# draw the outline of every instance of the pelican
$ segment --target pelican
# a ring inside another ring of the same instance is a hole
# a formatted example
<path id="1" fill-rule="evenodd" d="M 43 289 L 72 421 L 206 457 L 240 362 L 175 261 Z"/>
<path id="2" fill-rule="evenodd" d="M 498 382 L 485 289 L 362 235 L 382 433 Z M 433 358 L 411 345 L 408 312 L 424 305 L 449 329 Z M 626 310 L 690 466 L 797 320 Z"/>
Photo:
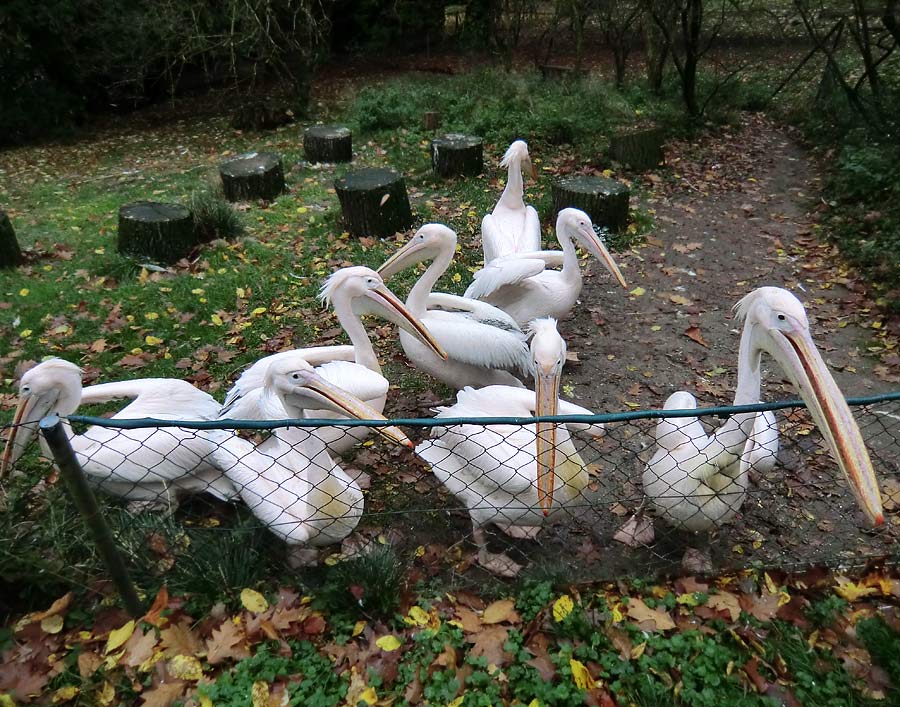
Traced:
<path id="1" fill-rule="evenodd" d="M 508 168 L 508 178 L 503 192 L 492 213 L 485 215 L 482 222 L 482 240 L 485 264 L 498 258 L 521 252 L 539 251 L 541 246 L 541 229 L 538 214 L 534 207 L 524 204 L 523 170 L 527 168 L 533 179 L 538 177 L 529 156 L 527 144 L 521 140 L 516 140 L 510 146 L 502 158 L 500 166 Z"/>
<path id="2" fill-rule="evenodd" d="M 211 448 L 208 441 L 195 430 L 172 427 L 154 427 L 127 429 L 92 426 L 83 434 L 75 435 L 65 418 L 63 424 L 80 465 L 92 483 L 104 492 L 132 501 L 155 502 L 185 493 L 208 492 L 225 501 L 236 497 L 235 489 L 221 471 L 206 460 Z M 65 417 L 76 412 L 80 405 L 100 403 L 129 397 L 133 401 L 114 415 L 112 419 L 215 420 L 221 405 L 211 397 L 184 380 L 160 378 L 140 379 L 102 384 L 82 388 L 80 367 L 59 358 L 52 358 L 37 365 L 23 375 L 19 390 L 19 401 L 0 466 L 0 479 L 17 462 L 35 433 L 39 420 L 52 413 Z"/>
<path id="3" fill-rule="evenodd" d="M 455 232 L 442 224 L 426 224 L 419 229 L 409 242 L 381 265 L 378 272 L 387 278 L 411 265 L 430 259 L 431 263 L 410 291 L 406 303 L 411 312 L 421 320 L 449 357 L 445 362 L 405 332 L 400 330 L 400 342 L 407 356 L 414 365 L 456 389 L 466 386 L 478 387 L 497 384 L 515 386 L 523 385 L 517 376 L 525 376 L 529 365 L 527 336 L 508 314 L 488 304 L 453 295 L 430 292 L 453 258 L 457 240 Z"/>
<path id="4" fill-rule="evenodd" d="M 416 447 L 416 454 L 429 464 L 437 479 L 467 507 L 473 526 L 473 538 L 478 547 L 478 562 L 491 572 L 505 576 L 515 576 L 521 568 L 506 555 L 489 553 L 483 528 L 491 522 L 515 537 L 532 537 L 548 516 L 556 516 L 566 507 L 578 502 L 589 480 L 585 465 L 575 448 L 566 426 L 540 422 L 535 425 L 489 425 L 465 424 L 432 428 L 431 437 Z M 593 414 L 590 410 L 558 400 L 558 389 L 566 352 L 565 342 L 558 333 L 555 320 L 548 318 L 532 322 L 533 335 L 529 359 L 535 379 L 535 391 L 505 386 L 489 386 L 478 390 L 468 387 L 458 393 L 455 406 L 438 408 L 438 418 L 511 416 L 522 417 L 563 414 Z M 592 425 L 592 434 L 602 434 L 602 426 Z"/>
<path id="5" fill-rule="evenodd" d="M 589 216 L 584 211 L 567 207 L 559 212 L 556 223 L 557 238 L 562 249 L 562 270 L 552 270 L 547 267 L 559 262 L 559 251 L 519 252 L 486 262 L 485 267 L 474 274 L 474 279 L 463 296 L 485 301 L 507 312 L 518 324 L 523 325 L 535 318 L 549 316 L 560 318 L 568 316 L 574 307 L 582 288 L 582 276 L 575 247 L 577 243 L 602 262 L 623 288 L 627 286 L 622 274 L 602 240 L 595 233 Z"/>
<path id="6" fill-rule="evenodd" d="M 737 320 L 744 320 L 738 359 L 738 379 L 734 402 L 735 406 L 759 402 L 761 379 L 760 367 L 763 351 L 772 356 L 798 390 L 845 477 L 868 523 L 876 527 L 883 522 L 882 504 L 874 471 L 856 422 L 811 338 L 807 315 L 800 301 L 792 293 L 777 287 L 762 287 L 745 296 L 735 307 Z M 710 436 L 696 417 L 663 419 L 656 430 L 658 449 L 642 474 L 644 491 L 657 513 L 673 525 L 695 531 L 712 529 L 734 517 L 743 502 L 749 483 L 749 469 L 773 464 L 777 447 L 777 431 L 772 414 L 745 413 L 733 416 Z M 694 409 L 697 403 L 691 393 L 677 392 L 668 398 L 666 409 Z"/>
<path id="7" fill-rule="evenodd" d="M 320 300 L 333 307 L 339 323 L 351 341 L 351 346 L 313 347 L 278 353 L 258 360 L 240 376 L 226 396 L 221 417 L 233 419 L 285 419 L 289 417 L 277 396 L 264 396 L 267 409 L 258 412 L 267 371 L 273 363 L 285 359 L 296 361 L 298 355 L 310 363 L 324 379 L 346 391 L 380 413 L 384 409 L 389 383 L 383 375 L 374 349 L 360 318 L 361 314 L 374 314 L 394 323 L 436 359 L 441 360 L 447 356 L 426 328 L 385 285 L 380 275 L 367 267 L 356 266 L 339 269 L 326 280 L 319 293 Z M 364 438 L 372 428 L 335 427 L 317 427 L 315 434 L 324 441 L 332 453 L 343 454 Z M 345 416 L 330 410 L 304 410 L 306 418 L 340 418 Z"/>
<path id="8" fill-rule="evenodd" d="M 290 545 L 301 545 L 315 554 L 315 548 L 339 542 L 354 530 L 363 512 L 363 494 L 358 483 L 333 461 L 323 441 L 316 436 L 313 428 L 277 428 L 269 438 L 258 447 L 241 438 L 233 437 L 216 446 L 210 458 L 233 483 L 252 513 L 274 533 Z M 316 373 L 299 351 L 290 356 L 282 356 L 267 366 L 259 411 L 274 408 L 264 400 L 277 397 L 277 407 L 293 420 L 310 409 L 325 409 L 357 419 L 386 420 L 380 413 Z M 389 440 L 409 447 L 413 446 L 407 437 L 395 427 L 380 427 L 376 430 Z M 307 563 L 311 558 L 298 554 Z"/>

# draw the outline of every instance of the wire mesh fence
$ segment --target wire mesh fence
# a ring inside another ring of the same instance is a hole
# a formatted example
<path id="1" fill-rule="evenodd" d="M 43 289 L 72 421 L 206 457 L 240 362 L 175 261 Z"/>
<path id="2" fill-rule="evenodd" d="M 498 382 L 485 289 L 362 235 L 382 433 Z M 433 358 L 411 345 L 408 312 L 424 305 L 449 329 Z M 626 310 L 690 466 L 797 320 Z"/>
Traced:
<path id="1" fill-rule="evenodd" d="M 685 411 L 643 411 L 587 417 L 407 419 L 386 423 L 348 420 L 230 421 L 114 420 L 73 416 L 62 423 L 76 460 L 112 526 L 115 543 L 131 564 L 150 562 L 163 575 L 180 561 L 206 566 L 213 577 L 222 541 L 247 547 L 258 542 L 295 567 L 349 557 L 370 542 L 392 543 L 435 572 L 442 568 L 476 583 L 485 570 L 498 574 L 552 567 L 574 581 L 677 572 L 683 568 L 729 571 L 749 566 L 792 570 L 819 564 L 842 566 L 900 558 L 900 397 L 900 393 L 851 401 L 882 490 L 886 522 L 876 529 L 868 528 L 847 484 L 808 413 L 799 402 Z M 39 500 L 59 485 L 46 463 L 29 457 L 4 484 L 7 497 L 15 493 L 31 527 L 46 521 L 49 508 Z M 721 463 L 711 451 L 716 429 L 750 412 L 755 425 L 731 463 Z M 545 516 L 539 496 L 538 427 L 539 421 L 553 422 L 553 502 Z M 366 440 L 342 457 L 330 453 L 326 444 L 348 433 Z M 217 537 L 214 543 L 197 540 L 203 532 Z M 416 442 L 406 444 L 397 426 Z"/>

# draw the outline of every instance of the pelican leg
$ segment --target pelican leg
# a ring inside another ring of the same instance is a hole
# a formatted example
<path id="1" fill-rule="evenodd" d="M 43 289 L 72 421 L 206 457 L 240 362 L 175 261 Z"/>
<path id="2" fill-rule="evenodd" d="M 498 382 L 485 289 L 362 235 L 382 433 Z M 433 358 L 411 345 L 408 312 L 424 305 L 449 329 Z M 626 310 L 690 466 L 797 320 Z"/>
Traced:
<path id="1" fill-rule="evenodd" d="M 478 547 L 478 553 L 477 560 L 479 565 L 493 574 L 505 577 L 513 577 L 517 576 L 523 567 L 504 554 L 500 553 L 492 553 L 487 550 L 487 540 L 483 527 L 477 526 L 473 526 L 473 539 Z"/>

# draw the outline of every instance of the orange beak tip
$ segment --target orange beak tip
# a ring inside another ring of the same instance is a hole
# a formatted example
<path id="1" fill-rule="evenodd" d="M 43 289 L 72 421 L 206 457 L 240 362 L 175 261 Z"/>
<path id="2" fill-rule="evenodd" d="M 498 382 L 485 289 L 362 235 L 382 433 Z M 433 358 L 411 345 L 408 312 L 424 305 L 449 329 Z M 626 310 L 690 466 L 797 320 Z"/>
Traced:
<path id="1" fill-rule="evenodd" d="M 875 518 L 874 523 L 876 527 L 883 525 L 884 521 L 883 515 L 880 514 Z"/>

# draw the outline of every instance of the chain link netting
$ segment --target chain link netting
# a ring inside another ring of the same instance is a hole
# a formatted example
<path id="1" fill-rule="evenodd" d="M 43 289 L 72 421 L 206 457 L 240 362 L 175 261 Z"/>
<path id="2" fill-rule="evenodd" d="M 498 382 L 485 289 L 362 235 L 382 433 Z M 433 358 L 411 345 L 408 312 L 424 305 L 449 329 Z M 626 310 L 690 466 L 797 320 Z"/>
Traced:
<path id="1" fill-rule="evenodd" d="M 298 565 L 348 556 L 369 542 L 392 543 L 435 565 L 477 577 L 477 541 L 486 541 L 485 551 L 531 568 L 558 568 L 574 581 L 679 572 L 687 552 L 700 552 L 715 572 L 749 567 L 795 570 L 814 565 L 848 566 L 874 559 L 896 561 L 900 518 L 900 400 L 889 397 L 853 408 L 879 479 L 886 513 L 882 527 L 869 529 L 817 428 L 801 404 L 757 414 L 754 430 L 741 455 L 712 475 L 695 474 L 705 457 L 704 442 L 734 408 L 692 411 L 696 417 L 668 417 L 668 412 L 613 414 L 559 424 L 556 429 L 554 504 L 548 518 L 541 515 L 536 486 L 536 425 L 523 422 L 437 419 L 396 421 L 414 441 L 415 450 L 392 442 L 372 430 L 363 443 L 341 457 L 329 453 L 320 437 L 333 440 L 343 433 L 363 437 L 361 426 L 320 426 L 251 421 L 151 423 L 144 421 L 72 417 L 71 443 L 80 466 L 114 522 L 119 547 L 132 559 L 152 559 L 163 574 L 179 556 L 202 552 L 212 556 L 192 559 L 215 564 L 215 551 L 195 541 L 194 547 L 178 546 L 185 529 L 210 533 L 237 543 L 261 543 Z M 38 496 L 57 484 L 46 462 L 28 456 L 4 483 L 5 491 Z M 31 502 L 34 523 L 42 523 L 41 503 Z"/>

